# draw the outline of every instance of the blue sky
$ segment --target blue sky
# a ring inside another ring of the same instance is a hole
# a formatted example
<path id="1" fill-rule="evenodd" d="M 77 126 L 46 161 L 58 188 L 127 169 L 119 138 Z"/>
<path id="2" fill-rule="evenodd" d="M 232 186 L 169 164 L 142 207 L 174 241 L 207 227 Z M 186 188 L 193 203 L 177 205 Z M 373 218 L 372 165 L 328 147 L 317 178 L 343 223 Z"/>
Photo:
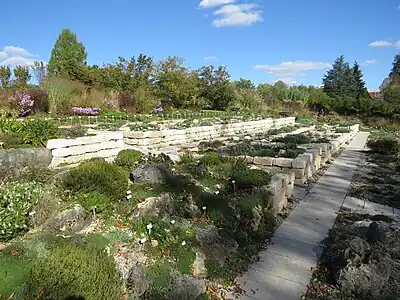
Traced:
<path id="1" fill-rule="evenodd" d="M 344 54 L 349 62 L 357 61 L 362 65 L 368 88 L 376 90 L 390 70 L 394 55 L 400 52 L 400 0 L 250 0 L 148 0 L 144 1 L 122 0 L 107 1 L 79 0 L 60 1 L 40 0 L 13 0 L 2 3 L 2 16 L 0 20 L 0 64 L 29 64 L 33 60 L 47 61 L 56 38 L 63 28 L 71 28 L 84 44 L 88 52 L 88 64 L 100 64 L 104 62 L 113 62 L 120 56 L 128 57 L 144 53 L 160 60 L 170 55 L 184 56 L 189 67 L 196 68 L 206 64 L 226 65 L 230 71 L 233 79 L 248 78 L 257 83 L 272 83 L 280 78 L 289 83 L 319 85 L 326 69 L 339 55 Z"/>

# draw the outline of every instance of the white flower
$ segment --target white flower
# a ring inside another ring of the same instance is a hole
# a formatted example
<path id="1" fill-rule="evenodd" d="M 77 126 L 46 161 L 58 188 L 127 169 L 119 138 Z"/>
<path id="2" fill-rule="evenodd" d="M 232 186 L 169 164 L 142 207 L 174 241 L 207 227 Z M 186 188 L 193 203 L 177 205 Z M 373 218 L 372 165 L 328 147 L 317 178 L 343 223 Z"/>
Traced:
<path id="1" fill-rule="evenodd" d="M 35 211 L 31 211 L 30 213 L 29 211 L 29 216 L 32 216 L 36 214 L 36 212 Z"/>
<path id="2" fill-rule="evenodd" d="M 146 238 L 141 238 L 139 241 L 140 244 L 144 244 L 147 240 Z"/>
<path id="3" fill-rule="evenodd" d="M 127 195 L 126 198 L 128 200 L 130 200 L 132 197 L 132 195 Z"/>
<path id="4" fill-rule="evenodd" d="M 176 222 L 175 220 L 171 220 L 170 222 L 173 226 Z"/>
<path id="5" fill-rule="evenodd" d="M 205 211 L 207 208 L 206 206 L 203 206 L 202 209 L 203 210 Z"/>
<path id="6" fill-rule="evenodd" d="M 184 241 L 182 241 L 181 245 L 184 246 L 186 245 L 186 242 Z"/>
<path id="7" fill-rule="evenodd" d="M 235 180 L 232 180 L 232 183 L 235 184 Z"/>
<path id="8" fill-rule="evenodd" d="M 151 223 L 146 226 L 146 228 L 149 230 L 153 228 L 151 227 L 153 227 Z"/>
<path id="9" fill-rule="evenodd" d="M 172 168 L 171 171 L 173 172 L 177 169 L 174 168 Z"/>
<path id="10" fill-rule="evenodd" d="M 215 194 L 217 195 L 221 192 L 218 191 L 216 191 Z"/>
<path id="11" fill-rule="evenodd" d="M 129 190 L 125 193 L 128 195 L 132 194 L 131 193 L 131 190 Z"/>

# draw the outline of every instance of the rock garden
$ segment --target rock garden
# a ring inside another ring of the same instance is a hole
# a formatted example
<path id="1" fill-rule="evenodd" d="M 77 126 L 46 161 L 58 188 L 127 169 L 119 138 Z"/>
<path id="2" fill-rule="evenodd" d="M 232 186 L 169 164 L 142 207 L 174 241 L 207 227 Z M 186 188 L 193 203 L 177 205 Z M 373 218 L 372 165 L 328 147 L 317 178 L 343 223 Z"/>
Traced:
<path id="1" fill-rule="evenodd" d="M 3 163 L 13 167 L 2 173 L 0 189 L 0 241 L 0 268 L 1 296 L 7 299 L 57 299 L 61 297 L 92 299 L 224 299 L 224 292 L 238 275 L 247 270 L 248 266 L 255 261 L 279 223 L 295 204 L 292 194 L 297 175 L 295 160 L 312 176 L 312 171 L 329 159 L 328 155 L 343 146 L 358 130 L 358 126 L 339 131 L 337 127 L 325 126 L 320 128 L 294 124 L 294 118 L 253 120 L 246 122 L 199 126 L 176 129 L 141 131 L 134 135 L 134 130 L 105 132 L 83 137 L 45 140 L 49 156 L 40 162 L 27 163 L 26 153 L 12 156 L 11 152 L 27 149 L 3 150 Z M 256 159 L 272 159 L 271 164 L 259 164 Z M 278 165 L 281 159 L 287 165 Z M 102 154 L 112 149 L 113 153 Z M 65 160 L 60 164 L 59 156 Z M 18 160 L 23 155 L 23 163 Z"/>

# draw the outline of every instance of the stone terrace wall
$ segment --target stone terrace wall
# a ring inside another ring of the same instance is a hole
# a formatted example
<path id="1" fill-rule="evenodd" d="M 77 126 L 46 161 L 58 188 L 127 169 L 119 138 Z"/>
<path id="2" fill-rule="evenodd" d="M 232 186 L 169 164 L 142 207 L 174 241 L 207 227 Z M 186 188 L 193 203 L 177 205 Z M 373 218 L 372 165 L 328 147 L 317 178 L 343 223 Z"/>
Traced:
<path id="1" fill-rule="evenodd" d="M 118 153 L 125 148 L 122 132 L 107 132 L 94 136 L 90 136 L 73 139 L 57 139 L 49 140 L 47 144 L 47 149 L 51 149 L 52 159 L 50 167 L 59 167 L 65 165 L 73 165 L 83 161 L 92 159 L 93 158 L 103 158 L 107 160 L 113 160 Z"/>
<path id="2" fill-rule="evenodd" d="M 193 127 L 180 130 L 165 130 L 157 131 L 135 132 L 124 132 L 124 141 L 127 146 L 131 148 L 136 148 L 147 147 L 147 150 L 166 147 L 174 145 L 180 145 L 187 144 L 203 140 L 208 140 L 221 137 L 225 137 L 259 133 L 264 132 L 272 128 L 279 128 L 281 127 L 295 124 L 295 117 L 290 117 L 288 118 L 272 119 L 270 118 L 261 120 L 228 124 L 224 124 L 218 125 Z"/>
<path id="3" fill-rule="evenodd" d="M 295 176 L 296 182 L 300 183 L 304 183 L 318 171 L 326 162 L 330 160 L 331 156 L 337 153 L 346 143 L 350 142 L 359 131 L 359 124 L 349 127 L 351 133 L 344 133 L 329 143 L 305 145 L 306 150 L 305 153 L 301 154 L 294 159 L 286 158 L 260 157 L 246 157 L 247 163 L 269 168 L 281 169 L 279 170 L 294 172 Z"/>
<path id="4" fill-rule="evenodd" d="M 131 148 L 141 150 L 146 150 L 164 147 L 171 145 L 180 145 L 197 141 L 207 140 L 223 136 L 245 135 L 249 133 L 253 133 L 264 132 L 271 128 L 278 128 L 289 125 L 295 125 L 295 117 L 288 118 L 272 119 L 270 118 L 261 120 L 220 125 L 195 127 L 179 130 L 169 130 L 134 132 L 107 132 L 101 133 L 95 136 L 82 137 L 75 139 L 56 139 L 48 141 L 47 147 L 51 152 L 53 158 L 50 166 L 55 168 L 62 166 L 74 165 L 83 161 L 95 158 L 103 158 L 107 160 L 113 160 L 118 153 L 124 149 Z"/>

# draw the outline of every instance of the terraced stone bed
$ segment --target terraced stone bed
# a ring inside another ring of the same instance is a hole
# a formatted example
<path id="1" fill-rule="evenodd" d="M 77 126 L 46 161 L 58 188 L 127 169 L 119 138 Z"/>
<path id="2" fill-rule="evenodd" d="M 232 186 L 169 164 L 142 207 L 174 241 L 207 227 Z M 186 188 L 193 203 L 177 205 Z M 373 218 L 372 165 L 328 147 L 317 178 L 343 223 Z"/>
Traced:
<path id="1" fill-rule="evenodd" d="M 400 158 L 393 155 L 386 155 L 367 152 L 363 156 L 362 162 L 358 171 L 354 178 L 349 192 L 351 196 L 361 199 L 400 209 Z"/>
<path id="2" fill-rule="evenodd" d="M 307 293 L 302 299 L 307 300 L 325 299 L 340 300 L 350 299 L 357 300 L 366 300 L 399 299 L 400 292 L 400 218 L 381 215 L 362 215 L 343 210 L 338 215 L 335 225 L 323 245 L 325 247 L 321 258 L 316 269 L 313 274 Z"/>
<path id="3" fill-rule="evenodd" d="M 0 224 L 0 293 L 6 298 L 14 296 L 35 299 L 43 293 L 57 298 L 69 280 L 73 275 L 82 285 L 74 291 L 87 295 L 88 289 L 95 290 L 99 298 L 86 299 L 115 299 L 120 297 L 138 299 L 210 299 L 217 287 L 232 280 L 256 260 L 259 252 L 268 242 L 268 238 L 292 205 L 290 192 L 294 189 L 286 177 L 280 177 L 261 170 L 250 169 L 244 160 L 208 153 L 198 159 L 187 153 L 175 164 L 166 156 L 143 156 L 133 150 L 123 150 L 112 164 L 97 159 L 70 170 L 48 172 L 46 168 L 30 167 L 15 173 L 0 187 L 1 215 L 8 223 Z M 104 285 L 116 287 L 111 291 L 106 289 Z M 59 285 L 53 285 L 52 279 L 59 281 Z M 128 186 L 128 174 L 132 180 Z M 98 268 L 102 269 L 101 274 L 96 273 Z M 6 209 L 13 206 L 14 210 Z"/>
<path id="4" fill-rule="evenodd" d="M 313 141 L 322 137 L 318 134 L 291 136 L 291 129 L 306 130 L 293 127 L 244 139 L 246 143 L 236 139 L 228 141 L 213 140 L 197 144 L 197 153 L 186 150 L 179 152 L 179 159 L 172 160 L 169 154 L 141 153 L 131 149 L 123 150 L 122 135 L 109 132 L 106 143 L 115 143 L 119 147 L 115 161 L 93 158 L 76 167 L 49 171 L 46 167 L 30 166 L 11 174 L 0 187 L 0 216 L 8 222 L 0 223 L 0 289 L 3 297 L 35 299 L 44 295 L 55 298 L 67 296 L 70 277 L 77 278 L 80 287 L 72 287 L 87 299 L 218 299 L 226 286 L 254 262 L 277 226 L 296 204 L 292 196 L 296 173 L 250 165 L 247 156 L 225 152 L 227 148 L 245 144 L 255 151 L 272 151 L 278 155 L 306 155 L 309 147 L 314 147 Z M 64 147 L 52 149 L 53 155 L 58 151 L 81 151 L 81 139 L 70 145 L 71 141 L 63 139 Z M 310 151 L 310 162 L 316 163 L 316 157 L 322 155 L 322 149 L 316 154 Z M 348 135 L 331 146 L 340 147 L 352 136 Z M 304 147 L 299 140 L 307 142 Z"/>

